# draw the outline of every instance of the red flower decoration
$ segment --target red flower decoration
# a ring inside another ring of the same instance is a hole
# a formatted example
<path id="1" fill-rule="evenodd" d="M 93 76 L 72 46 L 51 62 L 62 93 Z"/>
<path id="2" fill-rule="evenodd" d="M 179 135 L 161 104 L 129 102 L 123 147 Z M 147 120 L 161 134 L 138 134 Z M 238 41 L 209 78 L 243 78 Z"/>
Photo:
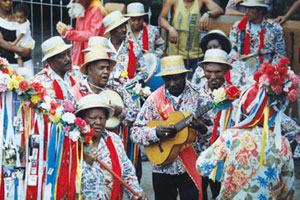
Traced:
<path id="1" fill-rule="evenodd" d="M 7 74 L 9 74 L 9 71 L 7 67 L 5 67 L 1 69 L 2 73 Z"/>
<path id="2" fill-rule="evenodd" d="M 75 124 L 80 127 L 84 128 L 86 125 L 85 119 L 84 121 L 82 118 L 78 117 L 76 117 L 74 121 Z"/>
<path id="3" fill-rule="evenodd" d="M 31 87 L 34 89 L 37 94 L 43 98 L 46 94 L 46 88 L 45 88 L 40 84 L 42 83 L 37 82 L 33 82 L 32 84 L 31 82 Z"/>
<path id="4" fill-rule="evenodd" d="M 283 89 L 282 85 L 271 85 L 271 89 L 277 94 L 281 94 Z"/>
<path id="5" fill-rule="evenodd" d="M 19 87 L 20 91 L 24 92 L 28 90 L 29 86 L 29 84 L 26 80 L 22 80 L 19 84 Z"/>
<path id="6" fill-rule="evenodd" d="M 298 96 L 298 91 L 295 89 L 291 89 L 293 90 L 289 91 L 288 96 L 289 100 L 293 102 L 294 101 L 296 101 Z"/>
<path id="7" fill-rule="evenodd" d="M 93 128 L 91 128 L 90 132 L 85 135 L 84 137 L 84 141 L 85 143 L 89 143 L 91 141 L 95 134 L 95 132 Z"/>
<path id="8" fill-rule="evenodd" d="M 225 91 L 226 95 L 229 100 L 234 100 L 239 97 L 239 96 L 241 92 L 236 86 L 232 85 L 231 85 L 227 87 Z"/>

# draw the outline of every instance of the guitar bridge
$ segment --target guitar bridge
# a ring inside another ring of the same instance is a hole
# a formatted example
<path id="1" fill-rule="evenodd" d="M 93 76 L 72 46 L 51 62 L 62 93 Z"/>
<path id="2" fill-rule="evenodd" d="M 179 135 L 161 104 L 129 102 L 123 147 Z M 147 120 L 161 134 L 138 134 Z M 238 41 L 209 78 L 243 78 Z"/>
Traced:
<path id="1" fill-rule="evenodd" d="M 163 150 L 163 149 L 161 145 L 161 142 L 159 140 L 158 145 L 159 149 L 162 154 Z"/>

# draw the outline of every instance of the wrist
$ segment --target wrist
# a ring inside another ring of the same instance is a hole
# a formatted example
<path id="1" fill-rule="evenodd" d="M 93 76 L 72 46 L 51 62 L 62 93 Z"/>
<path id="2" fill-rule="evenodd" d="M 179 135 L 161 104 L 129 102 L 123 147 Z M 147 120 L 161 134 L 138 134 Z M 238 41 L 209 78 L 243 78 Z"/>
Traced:
<path id="1" fill-rule="evenodd" d="M 205 13 L 209 16 L 207 17 L 211 17 L 212 16 L 212 12 L 210 11 L 206 11 Z"/>

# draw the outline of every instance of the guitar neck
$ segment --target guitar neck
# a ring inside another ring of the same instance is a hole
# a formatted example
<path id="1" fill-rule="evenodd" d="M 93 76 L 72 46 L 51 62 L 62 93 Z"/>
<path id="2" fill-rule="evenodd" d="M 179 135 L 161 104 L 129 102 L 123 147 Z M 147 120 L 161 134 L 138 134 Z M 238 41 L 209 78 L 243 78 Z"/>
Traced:
<path id="1" fill-rule="evenodd" d="M 177 132 L 183 129 L 191 119 L 193 116 L 193 114 L 190 115 L 186 117 L 182 120 L 177 123 L 176 123 L 174 127 L 175 127 L 176 131 Z M 197 118 L 203 115 L 213 108 L 210 101 L 206 105 L 198 109 L 194 114 L 196 117 Z"/>

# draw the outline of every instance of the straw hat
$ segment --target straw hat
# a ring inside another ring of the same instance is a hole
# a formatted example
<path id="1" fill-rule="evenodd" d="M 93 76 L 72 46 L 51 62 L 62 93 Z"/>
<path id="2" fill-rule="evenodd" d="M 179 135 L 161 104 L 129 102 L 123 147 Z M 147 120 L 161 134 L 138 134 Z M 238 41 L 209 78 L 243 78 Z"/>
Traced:
<path id="1" fill-rule="evenodd" d="M 229 62 L 229 58 L 228 54 L 224 51 L 220 49 L 210 49 L 205 52 L 204 59 L 203 61 L 198 63 L 199 64 L 202 66 L 207 63 L 215 63 L 224 64 L 229 68 L 227 69 L 232 69 L 232 67 L 230 63 Z"/>
<path id="2" fill-rule="evenodd" d="M 91 37 L 90 37 L 88 41 L 88 45 L 86 49 L 82 50 L 82 52 L 87 52 L 97 49 L 112 53 L 113 51 L 108 45 L 108 41 L 105 37 L 97 36 L 93 36 Z"/>
<path id="3" fill-rule="evenodd" d="M 103 19 L 103 23 L 106 29 L 104 34 L 106 34 L 110 32 L 112 30 L 116 28 L 122 24 L 128 21 L 129 19 L 130 18 L 125 18 L 121 12 L 117 10 L 118 11 L 114 11 L 109 14 Z"/>
<path id="4" fill-rule="evenodd" d="M 220 30 L 213 30 L 209 32 L 201 39 L 200 44 L 200 46 L 203 52 L 205 52 L 207 49 L 207 45 L 209 42 L 210 41 L 215 39 L 219 40 L 222 46 L 222 49 L 228 53 L 229 54 L 232 48 L 231 42 L 230 41 L 224 32 Z"/>
<path id="5" fill-rule="evenodd" d="M 114 112 L 113 108 L 103 102 L 102 97 L 97 94 L 90 94 L 85 96 L 80 99 L 77 105 L 77 109 L 75 112 L 75 113 L 77 116 L 79 112 L 92 108 L 101 108 L 105 109 L 108 113 L 108 117 L 107 119 L 113 116 Z"/>
<path id="6" fill-rule="evenodd" d="M 185 68 L 183 57 L 179 55 L 174 55 L 172 56 L 168 56 L 161 59 L 161 72 L 160 72 L 155 76 L 164 76 L 178 74 L 189 72 L 191 71 Z"/>
<path id="7" fill-rule="evenodd" d="M 42 61 L 44 61 L 51 57 L 52 57 L 70 48 L 71 48 L 72 45 L 66 44 L 62 38 L 63 37 L 58 36 L 54 36 L 44 41 L 41 46 L 44 56 L 42 59 Z"/>
<path id="8" fill-rule="evenodd" d="M 247 7 L 263 7 L 268 8 L 268 5 L 264 3 L 266 2 L 263 0 L 245 0 L 244 2 L 239 5 L 241 5 Z"/>
<path id="9" fill-rule="evenodd" d="M 110 62 L 110 66 L 113 67 L 115 66 L 116 62 L 115 60 L 110 58 L 107 53 L 107 52 L 97 49 L 91 51 L 84 56 L 84 61 L 85 61 L 83 65 L 81 66 L 80 71 L 81 73 L 86 75 L 87 73 L 86 68 L 88 64 L 95 61 L 104 60 L 108 60 Z"/>
<path id="10" fill-rule="evenodd" d="M 132 3 L 128 4 L 127 9 L 127 14 L 124 16 L 131 17 L 138 17 L 143 16 L 148 14 L 149 13 L 145 13 L 144 6 L 142 3 L 134 2 L 136 3 Z"/>

